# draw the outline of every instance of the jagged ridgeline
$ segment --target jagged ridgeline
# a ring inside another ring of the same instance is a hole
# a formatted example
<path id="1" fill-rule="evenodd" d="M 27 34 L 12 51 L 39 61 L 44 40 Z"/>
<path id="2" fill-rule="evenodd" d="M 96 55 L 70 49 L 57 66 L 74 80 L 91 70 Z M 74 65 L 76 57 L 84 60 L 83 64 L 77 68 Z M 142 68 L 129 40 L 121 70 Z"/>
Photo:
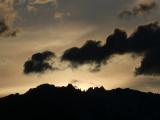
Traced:
<path id="1" fill-rule="evenodd" d="M 30 90 L 22 95 L 16 94 L 5 97 L 0 99 L 0 114 L 1 120 L 122 120 L 160 120 L 160 95 L 151 93 L 145 93 L 134 90 L 128 89 L 123 89 L 105 90 L 103 87 L 99 88 L 90 88 L 86 91 L 82 91 L 78 89 L 75 89 L 71 84 L 66 87 L 55 87 L 54 85 L 44 84 Z"/>

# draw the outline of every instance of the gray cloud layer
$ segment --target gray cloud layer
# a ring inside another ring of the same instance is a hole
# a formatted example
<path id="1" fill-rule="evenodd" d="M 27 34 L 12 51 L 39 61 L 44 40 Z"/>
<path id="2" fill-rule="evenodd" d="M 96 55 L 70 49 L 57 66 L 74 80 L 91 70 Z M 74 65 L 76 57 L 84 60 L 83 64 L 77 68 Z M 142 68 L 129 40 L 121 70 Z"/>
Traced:
<path id="1" fill-rule="evenodd" d="M 54 26 L 58 24 L 59 22 L 68 24 L 69 23 L 76 24 L 74 25 L 81 24 L 85 24 L 94 26 L 98 27 L 102 27 L 106 25 L 108 23 L 106 22 L 114 21 L 110 23 L 107 27 L 115 26 L 115 22 L 117 25 L 119 21 L 118 21 L 116 17 L 118 12 L 123 10 L 127 5 L 132 4 L 136 1 L 130 0 L 119 0 L 115 2 L 112 0 L 100 0 L 102 1 L 96 0 L 64 0 L 0 0 L 0 17 L 9 28 L 11 35 L 12 37 L 12 32 L 16 33 L 17 29 L 23 27 L 40 27 Z M 137 15 L 143 13 L 147 13 L 159 5 L 155 2 L 149 4 L 145 3 L 139 5 L 135 7 L 133 7 L 134 14 L 136 13 Z M 119 15 L 121 16 L 125 16 L 124 13 L 123 15 Z"/>
<path id="2" fill-rule="evenodd" d="M 36 10 L 35 6 L 37 5 L 48 4 L 56 4 L 56 0 L 0 0 L 0 19 L 1 23 L 3 23 L 6 27 L 7 25 L 7 29 L 3 29 L 4 26 L 0 26 L 1 27 L 0 29 L 3 30 L 1 29 L 5 30 L 0 32 L 3 33 L 3 36 L 16 36 L 17 32 L 19 31 L 18 28 L 16 28 L 14 24 L 19 22 L 16 21 L 19 20 L 17 21 L 21 20 L 20 21 L 23 19 L 21 15 L 23 14 L 20 14 L 22 9 L 18 9 L 21 8 L 26 8 L 27 12 L 29 12 L 29 11 L 34 9 L 35 10 Z"/>

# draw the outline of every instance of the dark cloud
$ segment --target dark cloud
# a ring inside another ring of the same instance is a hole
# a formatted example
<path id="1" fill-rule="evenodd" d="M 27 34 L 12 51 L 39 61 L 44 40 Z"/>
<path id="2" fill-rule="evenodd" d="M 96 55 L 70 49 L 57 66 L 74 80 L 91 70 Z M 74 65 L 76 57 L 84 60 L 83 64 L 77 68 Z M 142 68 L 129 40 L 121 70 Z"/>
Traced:
<path id="1" fill-rule="evenodd" d="M 157 22 L 153 23 L 143 26 L 138 27 L 137 31 L 129 38 L 130 42 L 130 51 L 137 53 L 144 53 L 144 57 L 139 68 L 136 69 L 136 74 L 142 74 L 155 75 L 160 74 L 160 27 Z"/>
<path id="2" fill-rule="evenodd" d="M 137 75 L 142 74 L 155 75 L 159 75 L 160 73 L 160 49 L 158 48 L 156 48 L 152 50 L 145 53 L 144 57 L 139 68 L 136 69 L 136 74 L 139 74 Z"/>
<path id="3" fill-rule="evenodd" d="M 143 25 L 139 26 L 135 32 L 128 38 L 130 45 L 129 44 L 130 50 L 131 51 L 138 53 L 142 52 L 149 51 L 152 49 L 154 49 L 158 47 L 159 47 L 160 43 L 160 25 L 159 27 L 158 22 L 154 22 L 146 25 Z"/>
<path id="4" fill-rule="evenodd" d="M 101 66 L 105 64 L 107 64 L 108 59 L 113 55 L 118 54 L 122 54 L 129 53 L 137 55 L 144 55 L 144 58 L 143 58 L 139 67 L 135 69 L 135 73 L 138 75 L 142 74 L 146 74 L 150 75 L 155 74 L 160 74 L 160 28 L 159 23 L 155 22 L 149 24 L 138 26 L 136 30 L 129 36 L 127 36 L 127 33 L 123 30 L 119 29 L 115 29 L 113 33 L 107 37 L 106 42 L 102 45 L 101 41 L 89 40 L 83 45 L 79 48 L 75 47 L 68 49 L 63 53 L 61 57 L 61 62 L 58 64 L 64 65 L 62 61 L 67 61 L 71 64 L 69 66 L 73 68 L 76 68 L 82 65 L 87 64 L 91 65 L 92 66 L 88 69 L 92 72 L 95 72 L 100 71 Z M 47 51 L 48 52 L 39 53 L 32 55 L 31 59 L 25 62 L 24 67 L 24 72 L 25 74 L 32 73 L 40 73 L 46 71 L 44 70 L 53 69 L 61 69 L 59 68 L 63 66 L 60 66 L 53 68 L 51 63 L 49 63 L 50 58 L 55 56 L 54 53 Z"/>
<path id="5" fill-rule="evenodd" d="M 137 16 L 142 16 L 147 14 L 151 12 L 149 11 L 151 11 L 156 8 L 157 8 L 158 4 L 157 6 L 157 3 L 152 1 L 153 2 L 145 3 L 141 3 L 129 10 L 124 10 L 121 12 L 120 12 L 118 16 L 121 18 L 126 18 L 126 19 Z"/>
<path id="6" fill-rule="evenodd" d="M 49 51 L 46 51 L 42 53 L 37 53 L 33 55 L 32 55 L 31 59 L 27 60 L 24 65 L 24 72 L 25 74 L 34 73 L 41 73 L 47 70 L 51 70 L 55 69 L 53 68 L 51 63 L 49 63 L 49 60 L 53 57 L 55 57 L 55 54 L 54 53 Z"/>
<path id="7" fill-rule="evenodd" d="M 115 29 L 114 33 L 107 38 L 105 46 L 106 52 L 110 54 L 109 55 L 113 54 L 114 53 L 118 53 L 120 54 L 126 52 L 128 46 L 127 33 L 124 31 L 120 29 Z M 106 55 L 108 55 L 107 53 Z"/>
<path id="8" fill-rule="evenodd" d="M 112 54 L 117 53 L 121 54 L 122 53 L 126 52 L 127 46 L 128 46 L 127 39 L 127 35 L 123 30 L 117 29 L 116 29 L 113 34 L 108 37 L 105 44 L 103 45 L 102 46 L 100 41 L 96 41 L 90 40 L 85 43 L 81 48 L 76 48 L 78 47 L 71 48 L 65 51 L 61 58 L 62 61 L 69 61 L 72 63 L 72 67 L 78 67 L 79 65 L 86 64 L 96 64 L 96 66 L 90 71 L 99 71 L 99 69 L 101 66 L 101 64 L 105 64 L 107 59 L 109 59 Z"/>
<path id="9" fill-rule="evenodd" d="M 103 62 L 106 56 L 105 53 L 106 53 L 105 50 L 104 46 L 102 46 L 100 41 L 96 41 L 90 40 L 88 41 L 80 48 L 75 47 L 67 50 L 65 51 L 62 57 L 62 61 L 65 60 L 63 61 L 67 60 L 72 62 L 74 64 L 71 64 L 75 67 L 76 67 L 80 64 L 91 63 L 96 63 L 98 64 Z"/>
<path id="10" fill-rule="evenodd" d="M 136 73 L 139 74 L 152 74 L 157 73 L 155 74 L 160 74 L 160 46 L 160 27 L 157 22 L 156 22 L 145 25 L 142 25 L 137 28 L 135 32 L 128 37 L 125 31 L 118 29 L 115 30 L 113 34 L 108 37 L 105 44 L 101 45 L 100 41 L 87 41 L 82 47 L 78 48 L 76 47 L 66 50 L 62 56 L 62 61 L 69 61 L 72 65 L 72 67 L 78 67 L 79 65 L 86 64 L 97 64 L 95 68 L 98 70 L 101 66 L 101 64 L 105 64 L 110 57 L 115 54 L 119 54 L 132 53 L 139 55 L 145 54 L 140 67 L 136 69 Z"/>

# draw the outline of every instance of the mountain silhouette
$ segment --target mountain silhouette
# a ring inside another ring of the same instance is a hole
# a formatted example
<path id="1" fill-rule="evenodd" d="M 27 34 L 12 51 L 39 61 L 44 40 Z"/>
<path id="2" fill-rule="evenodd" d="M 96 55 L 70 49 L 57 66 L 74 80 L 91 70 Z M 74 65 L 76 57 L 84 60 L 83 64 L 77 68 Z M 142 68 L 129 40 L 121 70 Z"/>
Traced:
<path id="1" fill-rule="evenodd" d="M 70 84 L 66 87 L 55 87 L 54 85 L 44 84 L 32 89 L 21 95 L 19 94 L 14 94 L 1 98 L 0 99 L 0 119 L 5 120 L 63 120 L 122 120 L 160 120 L 160 95 L 158 94 L 140 92 L 140 91 L 128 89 L 119 89 L 121 88 L 110 90 L 106 90 L 102 87 L 98 88 L 90 88 L 86 91 L 82 91 L 76 88 Z"/>

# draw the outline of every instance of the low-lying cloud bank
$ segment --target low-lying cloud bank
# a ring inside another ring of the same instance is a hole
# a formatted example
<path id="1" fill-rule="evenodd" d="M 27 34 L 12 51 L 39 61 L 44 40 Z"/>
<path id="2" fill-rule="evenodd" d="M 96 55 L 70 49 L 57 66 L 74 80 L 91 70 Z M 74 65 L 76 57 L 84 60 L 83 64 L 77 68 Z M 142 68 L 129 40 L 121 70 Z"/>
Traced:
<path id="1" fill-rule="evenodd" d="M 64 64 L 65 61 L 69 62 L 72 68 L 76 68 L 84 64 L 95 65 L 95 69 L 100 69 L 102 65 L 103 65 L 107 64 L 107 60 L 112 56 L 116 54 L 120 54 L 119 55 L 128 53 L 133 54 L 139 56 L 144 56 L 139 67 L 135 69 L 135 74 L 138 75 L 144 74 L 147 75 L 159 75 L 160 73 L 160 27 L 158 23 L 157 22 L 153 22 L 145 25 L 138 26 L 136 30 L 129 36 L 127 34 L 124 30 L 119 29 L 115 29 L 113 33 L 107 37 L 106 41 L 102 46 L 101 41 L 88 40 L 83 46 L 79 47 L 81 48 L 75 47 L 67 49 L 63 54 L 62 53 L 60 64 Z M 46 69 L 39 70 L 41 71 L 39 72 L 44 71 L 50 67 L 47 65 L 49 67 L 43 67 Z M 24 65 L 24 69 L 26 70 L 26 65 Z M 35 72 L 34 69 L 33 72 Z M 30 60 L 33 61 L 35 60 Z"/>

